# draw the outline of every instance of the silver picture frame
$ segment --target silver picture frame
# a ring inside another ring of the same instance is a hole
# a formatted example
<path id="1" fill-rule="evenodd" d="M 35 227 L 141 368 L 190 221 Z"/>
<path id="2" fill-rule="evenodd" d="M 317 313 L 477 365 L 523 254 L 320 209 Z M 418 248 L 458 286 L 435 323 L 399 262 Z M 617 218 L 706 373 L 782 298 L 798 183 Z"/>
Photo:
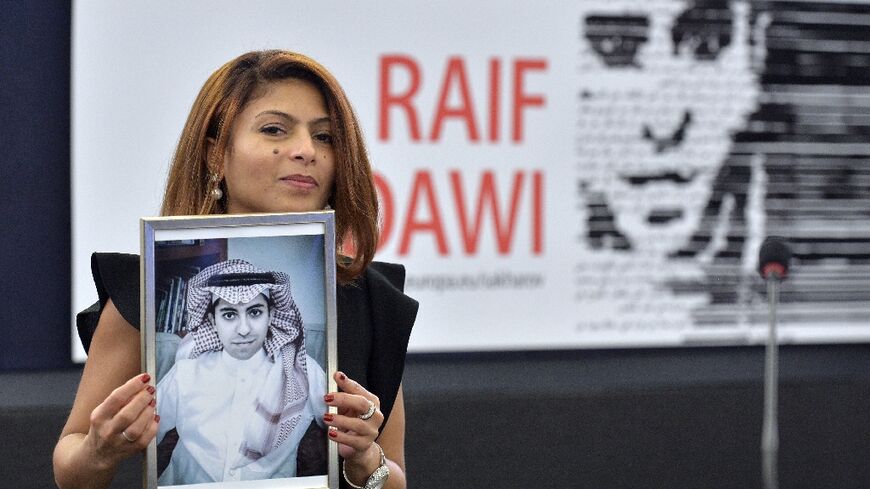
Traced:
<path id="1" fill-rule="evenodd" d="M 151 377 L 157 389 L 157 414 L 161 414 L 161 424 L 173 419 L 177 437 L 174 445 L 169 440 L 168 425 L 160 425 L 160 434 L 148 445 L 143 466 L 143 487 L 147 489 L 168 488 L 294 488 L 305 489 L 338 488 L 338 453 L 336 444 L 328 440 L 321 413 L 306 407 L 314 415 L 308 428 L 294 446 L 285 441 L 270 450 L 271 460 L 299 460 L 299 469 L 315 473 L 288 477 L 284 474 L 265 479 L 245 480 L 255 471 L 237 460 L 229 464 L 231 448 L 216 457 L 224 463 L 223 476 L 207 482 L 189 481 L 168 484 L 159 480 L 161 472 L 171 465 L 170 476 L 186 472 L 184 457 L 196 460 L 194 453 L 222 443 L 222 439 L 245 439 L 249 416 L 231 417 L 223 438 L 201 442 L 205 429 L 184 427 L 198 425 L 192 420 L 208 414 L 210 389 L 189 381 L 193 372 L 208 372 L 204 363 L 192 363 L 210 355 L 195 356 L 189 353 L 198 339 L 187 327 L 187 282 L 202 269 L 226 260 L 242 259 L 262 270 L 282 272 L 289 276 L 292 298 L 302 318 L 307 364 L 305 368 L 310 403 L 338 389 L 330 374 L 337 370 L 336 309 L 336 248 L 334 211 L 321 212 L 241 215 L 150 217 L 141 219 L 140 309 L 142 367 Z M 161 392 L 178 401 L 161 406 Z M 202 382 L 218 382 L 218 378 L 204 378 Z M 270 319 L 267 335 L 271 335 L 273 324 Z M 225 361 L 211 354 L 212 361 Z M 212 315 L 212 325 L 219 321 Z M 248 413 L 243 409 L 232 413 Z M 198 405 L 204 406 L 197 415 Z"/>

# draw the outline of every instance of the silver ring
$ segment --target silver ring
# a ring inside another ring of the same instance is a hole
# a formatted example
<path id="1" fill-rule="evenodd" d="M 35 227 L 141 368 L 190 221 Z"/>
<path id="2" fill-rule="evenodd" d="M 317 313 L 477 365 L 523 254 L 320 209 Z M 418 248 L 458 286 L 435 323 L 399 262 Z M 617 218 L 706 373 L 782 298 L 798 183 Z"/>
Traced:
<path id="1" fill-rule="evenodd" d="M 372 401 L 369 400 L 368 403 L 369 403 L 369 407 L 367 411 L 363 414 L 358 417 L 363 420 L 367 420 L 371 418 L 373 416 L 377 409 L 375 405 Z"/>
<path id="2" fill-rule="evenodd" d="M 124 432 L 123 429 L 121 434 L 126 441 L 131 442 L 131 443 L 136 441 L 136 439 L 130 438 L 129 435 L 127 435 L 125 431 Z"/>

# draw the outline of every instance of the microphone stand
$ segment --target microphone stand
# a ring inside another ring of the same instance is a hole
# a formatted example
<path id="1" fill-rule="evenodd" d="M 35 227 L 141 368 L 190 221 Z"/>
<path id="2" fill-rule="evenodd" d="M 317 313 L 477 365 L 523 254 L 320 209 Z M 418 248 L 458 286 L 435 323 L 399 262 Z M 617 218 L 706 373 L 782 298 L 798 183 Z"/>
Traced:
<path id="1" fill-rule="evenodd" d="M 778 356 L 777 325 L 777 309 L 780 280 L 779 274 L 771 273 L 767 279 L 767 291 L 769 302 L 769 332 L 766 346 L 764 392 L 764 408 L 763 429 L 761 446 L 762 454 L 762 465 L 764 484 L 765 489 L 778 489 L 777 470 L 777 464 L 779 444 L 777 412 Z"/>

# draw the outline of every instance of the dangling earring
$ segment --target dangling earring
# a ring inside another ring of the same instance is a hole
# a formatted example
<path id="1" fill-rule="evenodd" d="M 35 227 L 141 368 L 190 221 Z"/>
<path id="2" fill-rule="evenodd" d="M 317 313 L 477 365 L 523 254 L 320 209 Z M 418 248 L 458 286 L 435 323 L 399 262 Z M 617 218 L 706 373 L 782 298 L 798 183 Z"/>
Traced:
<path id="1" fill-rule="evenodd" d="M 220 200 L 223 196 L 223 192 L 220 187 L 220 177 L 216 173 L 212 173 L 209 178 L 210 182 L 210 186 L 212 186 L 212 190 L 210 192 L 210 197 L 216 201 Z"/>

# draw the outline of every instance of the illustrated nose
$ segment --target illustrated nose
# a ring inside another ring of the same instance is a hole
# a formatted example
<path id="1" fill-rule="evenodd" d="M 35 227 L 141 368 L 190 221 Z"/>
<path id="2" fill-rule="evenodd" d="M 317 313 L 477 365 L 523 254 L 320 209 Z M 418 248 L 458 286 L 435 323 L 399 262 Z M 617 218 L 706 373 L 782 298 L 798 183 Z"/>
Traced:
<path id="1" fill-rule="evenodd" d="M 655 153 L 662 153 L 679 146 L 684 140 L 692 122 L 692 112 L 685 109 L 682 119 L 677 127 L 669 132 L 656 131 L 647 124 L 643 124 L 642 134 L 642 138 L 651 142 L 654 146 Z"/>
<path id="2" fill-rule="evenodd" d="M 311 135 L 305 131 L 301 131 L 294 141 L 294 147 L 291 153 L 292 158 L 305 164 L 309 164 L 314 163 L 316 153 Z"/>

